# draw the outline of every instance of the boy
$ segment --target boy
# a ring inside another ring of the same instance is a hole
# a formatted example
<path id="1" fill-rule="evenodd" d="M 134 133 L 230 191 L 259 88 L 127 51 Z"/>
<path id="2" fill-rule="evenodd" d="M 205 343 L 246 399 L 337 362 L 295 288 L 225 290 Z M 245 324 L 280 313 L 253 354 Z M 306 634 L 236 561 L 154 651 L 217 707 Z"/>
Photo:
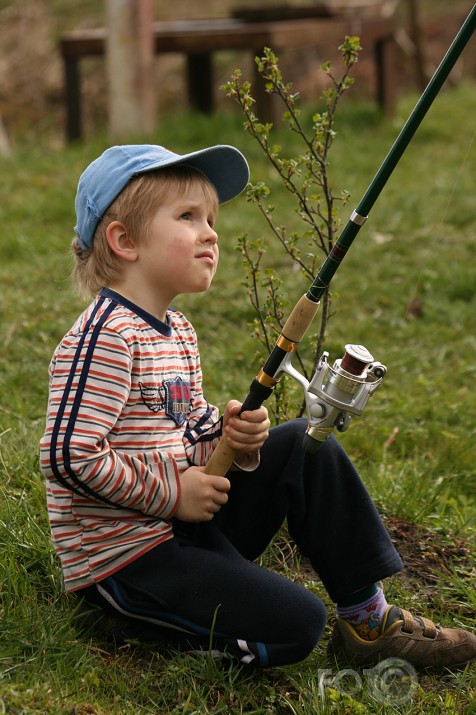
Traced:
<path id="1" fill-rule="evenodd" d="M 305 588 L 253 564 L 286 519 L 291 537 L 309 559 L 337 607 L 338 617 L 330 644 L 330 654 L 359 665 L 398 655 L 421 667 L 459 667 L 476 657 L 476 636 L 459 629 L 441 629 L 394 606 L 389 607 L 377 582 L 401 569 L 403 565 L 359 476 L 337 441 L 330 437 L 316 455 L 303 452 L 304 420 L 294 420 L 270 430 L 266 408 L 240 413 L 240 402 L 230 400 L 222 417 L 203 397 L 199 353 L 192 325 L 169 305 L 179 293 L 207 291 L 218 265 L 218 248 L 215 227 L 218 205 L 242 192 L 250 176 L 245 158 L 231 146 L 217 146 L 181 156 L 156 145 L 113 146 L 89 166 L 80 177 L 77 195 L 74 281 L 81 292 L 96 296 L 55 350 L 50 367 L 50 391 L 46 430 L 41 442 L 41 467 L 47 479 L 47 499 L 53 542 L 61 560 L 66 590 L 77 594 L 112 622 L 115 640 L 130 638 L 172 645 L 177 648 L 215 650 L 253 665 L 279 665 L 303 660 L 317 644 L 325 625 L 325 609 L 319 598 Z M 222 436 L 239 455 L 227 476 L 205 475 L 203 468 Z"/>

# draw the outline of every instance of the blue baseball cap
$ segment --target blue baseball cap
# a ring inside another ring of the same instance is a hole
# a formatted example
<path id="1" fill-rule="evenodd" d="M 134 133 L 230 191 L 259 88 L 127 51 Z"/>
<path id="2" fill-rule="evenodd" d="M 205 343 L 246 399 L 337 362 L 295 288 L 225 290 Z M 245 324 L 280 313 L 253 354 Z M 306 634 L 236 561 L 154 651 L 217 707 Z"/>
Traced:
<path id="1" fill-rule="evenodd" d="M 241 193 L 249 180 L 249 169 L 246 159 L 238 149 L 227 145 L 218 145 L 182 155 L 177 154 L 161 146 L 155 145 L 123 145 L 110 147 L 87 167 L 80 177 L 75 201 L 76 217 L 75 232 L 79 238 L 81 247 L 85 249 L 91 246 L 97 226 L 111 204 L 125 187 L 132 177 L 163 167 L 181 164 L 186 164 L 201 170 L 216 188 L 219 202 L 224 203 Z"/>

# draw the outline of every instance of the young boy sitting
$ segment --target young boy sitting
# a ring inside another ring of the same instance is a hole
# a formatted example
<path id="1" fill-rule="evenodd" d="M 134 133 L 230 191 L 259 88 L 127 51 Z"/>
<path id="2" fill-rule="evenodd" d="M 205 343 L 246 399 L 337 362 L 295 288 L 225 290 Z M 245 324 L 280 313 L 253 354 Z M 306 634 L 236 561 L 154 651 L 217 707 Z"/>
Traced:
<path id="1" fill-rule="evenodd" d="M 47 498 L 52 537 L 62 565 L 66 591 L 74 592 L 113 623 L 115 640 L 136 639 L 192 650 L 214 649 L 247 664 L 270 666 L 291 663 L 306 658 L 321 637 L 327 616 L 322 602 L 313 592 L 253 563 L 261 555 L 285 520 L 299 551 L 308 558 L 337 608 L 338 616 L 329 647 L 330 654 L 359 666 L 390 657 L 400 657 L 419 667 L 456 668 L 476 658 L 476 636 L 460 629 L 439 628 L 388 603 L 378 582 L 404 566 L 357 472 L 337 440 L 330 437 L 315 455 L 302 450 L 305 420 L 294 420 L 270 429 L 266 407 L 240 413 L 241 403 L 231 399 L 222 417 L 204 398 L 197 340 L 191 323 L 170 305 L 179 294 L 205 292 L 210 285 L 218 265 L 218 236 L 215 229 L 218 205 L 241 193 L 249 178 L 247 162 L 236 148 L 218 145 L 182 156 L 156 145 L 113 146 L 85 169 L 77 190 L 74 280 L 81 293 L 96 296 L 58 345 L 50 364 L 50 389 L 46 430 L 41 441 L 41 467 L 47 479 Z M 238 456 L 227 476 L 206 474 L 203 468 L 222 436 Z"/>

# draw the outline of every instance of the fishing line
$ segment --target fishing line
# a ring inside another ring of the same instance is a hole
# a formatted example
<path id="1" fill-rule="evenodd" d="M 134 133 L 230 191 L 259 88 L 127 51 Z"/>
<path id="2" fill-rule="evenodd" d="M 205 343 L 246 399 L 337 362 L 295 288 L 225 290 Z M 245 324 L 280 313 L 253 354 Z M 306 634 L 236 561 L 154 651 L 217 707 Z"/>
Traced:
<path id="1" fill-rule="evenodd" d="M 461 179 L 462 174 L 468 159 L 476 134 L 476 129 L 471 138 L 465 155 L 461 164 L 451 192 L 446 206 L 443 215 L 441 223 L 443 227 L 446 221 L 446 216 L 449 208 L 453 200 L 454 195 L 457 187 Z"/>
<path id="2" fill-rule="evenodd" d="M 452 203 L 457 187 L 461 180 L 465 166 L 468 160 L 476 134 L 476 129 L 470 139 L 464 158 L 461 163 L 452 189 L 448 200 L 443 212 L 440 222 L 440 228 L 443 229 L 446 222 L 446 218 L 449 208 Z M 423 274 L 423 269 L 420 269 L 420 272 L 416 281 L 412 295 L 407 304 L 404 316 L 405 320 L 410 314 L 418 293 L 419 286 L 420 286 Z"/>

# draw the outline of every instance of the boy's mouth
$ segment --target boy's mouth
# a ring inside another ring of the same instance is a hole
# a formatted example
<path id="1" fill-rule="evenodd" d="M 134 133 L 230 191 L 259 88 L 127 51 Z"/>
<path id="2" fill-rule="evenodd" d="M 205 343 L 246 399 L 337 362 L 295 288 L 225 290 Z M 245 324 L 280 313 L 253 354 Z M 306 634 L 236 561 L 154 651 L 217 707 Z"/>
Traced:
<path id="1" fill-rule="evenodd" d="M 197 259 L 208 261 L 212 263 L 213 265 L 215 262 L 215 257 L 213 251 L 208 250 L 196 255 Z"/>

